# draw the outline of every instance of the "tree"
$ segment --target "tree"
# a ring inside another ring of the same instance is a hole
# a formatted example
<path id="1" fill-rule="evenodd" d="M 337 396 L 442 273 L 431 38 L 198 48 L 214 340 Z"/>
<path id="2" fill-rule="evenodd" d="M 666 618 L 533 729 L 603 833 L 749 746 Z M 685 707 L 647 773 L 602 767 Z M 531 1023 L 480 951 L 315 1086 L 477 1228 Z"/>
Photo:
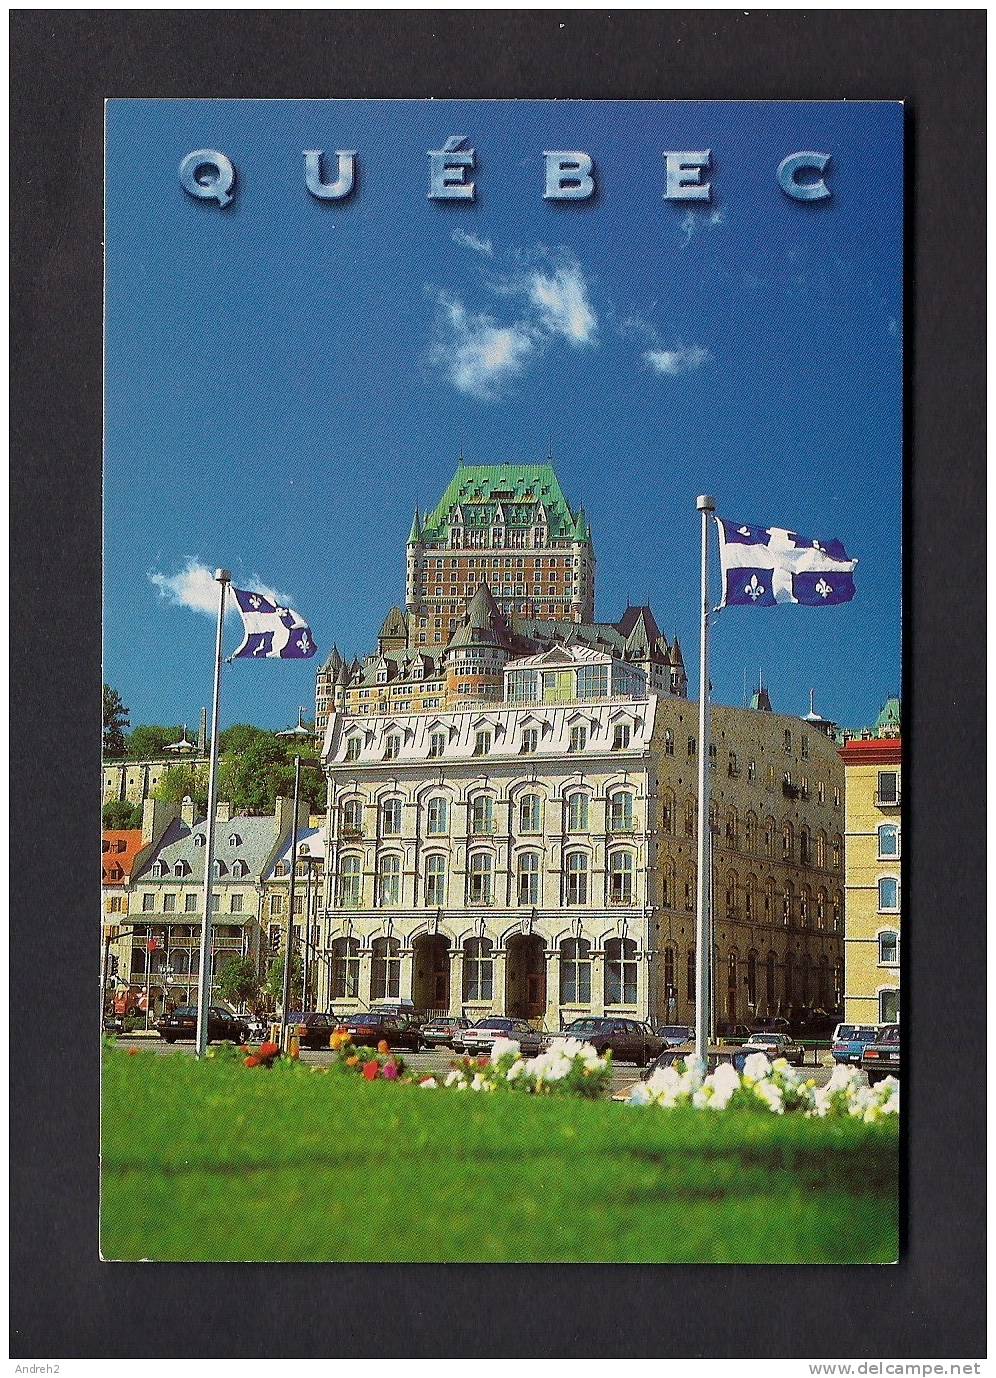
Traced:
<path id="1" fill-rule="evenodd" d="M 206 816 L 207 808 L 207 790 L 208 776 L 206 767 L 187 764 L 178 764 L 169 768 L 152 794 L 156 800 L 175 804 L 181 802 L 187 796 L 193 798 L 197 815 L 202 818 Z"/>
<path id="2" fill-rule="evenodd" d="M 284 972 L 285 951 L 283 950 L 274 958 L 269 970 L 265 986 L 267 993 L 278 1003 L 282 1000 Z M 291 1008 L 300 1008 L 303 990 L 303 971 L 300 953 L 295 949 L 292 962 L 291 979 Z"/>
<path id="3" fill-rule="evenodd" d="M 102 821 L 104 830 L 122 830 L 133 829 L 141 826 L 143 814 L 142 803 L 133 804 L 126 800 L 120 801 L 110 801 L 103 806 L 102 813 Z"/>
<path id="4" fill-rule="evenodd" d="M 255 963 L 248 958 L 236 958 L 224 965 L 216 977 L 216 987 L 221 998 L 232 1005 L 238 1006 L 244 1004 L 254 1005 L 259 996 L 260 986 L 258 971 Z"/>
<path id="5" fill-rule="evenodd" d="M 280 772 L 286 761 L 285 751 L 281 743 L 270 733 L 250 743 L 240 754 L 227 756 L 221 769 L 219 793 L 220 797 L 230 800 L 233 810 L 238 813 L 271 814 L 280 782 Z"/>
<path id="6" fill-rule="evenodd" d="M 103 735 L 102 750 L 105 757 L 111 758 L 123 756 L 126 750 L 125 731 L 129 724 L 129 711 L 125 706 L 118 692 L 105 683 L 103 687 L 102 705 L 103 721 Z"/>
<path id="7" fill-rule="evenodd" d="M 274 740 L 274 733 L 249 724 L 234 724 L 219 734 L 219 751 L 221 755 L 240 755 L 253 745 L 262 739 Z"/>
<path id="8" fill-rule="evenodd" d="M 166 746 L 179 739 L 183 728 L 179 726 L 174 727 L 155 725 L 139 725 L 132 730 L 127 739 L 127 754 L 131 759 L 142 760 L 162 757 Z"/>

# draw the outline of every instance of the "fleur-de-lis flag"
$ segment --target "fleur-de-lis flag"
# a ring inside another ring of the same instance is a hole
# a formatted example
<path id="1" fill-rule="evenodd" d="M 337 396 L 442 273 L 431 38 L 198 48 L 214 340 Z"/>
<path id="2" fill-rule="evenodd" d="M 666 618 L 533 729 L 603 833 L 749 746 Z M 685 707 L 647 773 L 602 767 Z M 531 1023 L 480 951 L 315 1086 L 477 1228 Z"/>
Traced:
<path id="1" fill-rule="evenodd" d="M 835 539 L 813 539 L 780 527 L 763 528 L 716 517 L 724 594 L 719 606 L 771 606 L 783 603 L 792 603 L 808 606 L 824 606 L 852 601 L 855 594 L 853 573 L 858 560 L 851 559 L 840 541 Z"/>
<path id="2" fill-rule="evenodd" d="M 281 606 L 262 593 L 238 589 L 233 587 L 232 591 L 244 625 L 244 640 L 228 659 L 243 658 L 277 658 L 286 659 L 309 658 L 315 654 L 317 648 L 309 626 L 297 612 L 290 608 Z"/>

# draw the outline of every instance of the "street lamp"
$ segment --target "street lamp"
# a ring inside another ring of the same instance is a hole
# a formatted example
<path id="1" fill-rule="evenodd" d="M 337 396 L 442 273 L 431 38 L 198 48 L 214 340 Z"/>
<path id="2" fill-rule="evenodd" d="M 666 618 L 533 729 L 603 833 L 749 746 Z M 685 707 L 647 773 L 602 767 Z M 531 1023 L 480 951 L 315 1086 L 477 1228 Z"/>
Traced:
<path id="1" fill-rule="evenodd" d="M 287 1023 L 291 994 L 291 975 L 293 959 L 295 882 L 297 865 L 299 816 L 302 758 L 299 752 L 295 759 L 295 770 L 291 845 L 290 849 L 291 861 L 289 891 L 289 908 L 285 949 L 280 1023 L 279 1028 L 279 1044 L 282 1049 L 286 1038 Z M 303 725 L 303 708 L 299 713 L 298 724 L 293 728 L 276 733 L 278 737 L 294 739 L 301 742 L 314 740 L 315 734 Z M 320 768 L 320 762 L 310 761 L 303 764 Z"/>

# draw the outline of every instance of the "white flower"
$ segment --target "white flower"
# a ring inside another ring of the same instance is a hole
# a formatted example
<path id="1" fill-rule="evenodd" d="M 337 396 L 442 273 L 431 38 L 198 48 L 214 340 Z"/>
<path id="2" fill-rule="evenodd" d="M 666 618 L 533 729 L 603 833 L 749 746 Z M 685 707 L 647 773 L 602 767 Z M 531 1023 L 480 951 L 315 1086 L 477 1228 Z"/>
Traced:
<path id="1" fill-rule="evenodd" d="M 437 1089 L 438 1085 L 437 1081 L 432 1076 L 419 1082 L 420 1089 Z"/>
<path id="2" fill-rule="evenodd" d="M 505 1055 L 511 1054 L 518 1056 L 521 1052 L 521 1044 L 516 1040 L 501 1038 L 497 1038 L 492 1045 L 490 1055 L 492 1062 L 496 1062 Z"/>
<path id="3" fill-rule="evenodd" d="M 511 1081 L 518 1079 L 526 1070 L 526 1064 L 520 1057 L 507 1069 L 506 1076 L 506 1080 Z"/>
<path id="4" fill-rule="evenodd" d="M 651 1104 L 655 1098 L 647 1082 L 641 1082 L 637 1083 L 631 1088 L 627 1098 L 627 1103 L 633 1105 L 645 1106 Z"/>
<path id="5" fill-rule="evenodd" d="M 757 1052 L 749 1055 L 746 1059 L 744 1066 L 744 1076 L 757 1081 L 765 1080 L 770 1074 L 773 1067 L 764 1053 Z"/>
<path id="6" fill-rule="evenodd" d="M 457 1084 L 465 1084 L 463 1074 L 459 1070 L 454 1068 L 446 1076 L 444 1084 L 447 1088 Z"/>
<path id="7" fill-rule="evenodd" d="M 767 1105 L 773 1113 L 782 1114 L 784 1110 L 782 1092 L 778 1086 L 768 1080 L 758 1080 L 752 1089 L 755 1096 Z"/>
<path id="8" fill-rule="evenodd" d="M 733 1095 L 740 1087 L 740 1078 L 732 1064 L 724 1063 L 717 1067 L 715 1071 L 708 1076 L 703 1084 L 703 1090 L 708 1089 L 710 1093 L 708 1104 L 709 1108 L 716 1110 L 725 1109 Z"/>

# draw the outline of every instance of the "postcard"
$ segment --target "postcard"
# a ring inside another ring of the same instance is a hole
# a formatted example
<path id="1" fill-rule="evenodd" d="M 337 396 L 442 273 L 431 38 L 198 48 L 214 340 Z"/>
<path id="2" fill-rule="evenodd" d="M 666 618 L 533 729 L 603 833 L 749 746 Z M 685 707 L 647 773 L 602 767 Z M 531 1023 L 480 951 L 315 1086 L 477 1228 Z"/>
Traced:
<path id="1" fill-rule="evenodd" d="M 105 565 L 100 964 L 102 1062 L 100 1254 L 108 1261 L 893 1263 L 899 1256 L 903 754 L 901 682 L 903 106 L 888 101 L 118 100 L 106 104 Z"/>

